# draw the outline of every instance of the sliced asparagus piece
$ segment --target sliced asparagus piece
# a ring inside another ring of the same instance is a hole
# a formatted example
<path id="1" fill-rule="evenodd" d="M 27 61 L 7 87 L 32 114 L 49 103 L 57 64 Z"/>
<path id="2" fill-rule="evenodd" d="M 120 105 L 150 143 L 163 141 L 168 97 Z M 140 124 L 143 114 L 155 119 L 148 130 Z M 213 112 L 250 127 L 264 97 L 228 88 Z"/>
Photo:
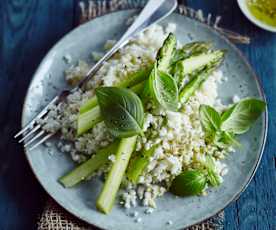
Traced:
<path id="1" fill-rule="evenodd" d="M 205 53 L 210 50 L 211 46 L 212 46 L 211 43 L 205 42 L 193 42 L 191 43 L 185 44 L 181 49 L 177 49 L 171 62 L 171 66 L 175 64 L 179 61 L 186 59 L 192 56 L 195 56 L 200 54 Z"/>
<path id="2" fill-rule="evenodd" d="M 130 162 L 129 167 L 128 165 L 127 177 L 132 183 L 136 184 L 138 181 L 139 177 L 145 169 L 148 164 L 150 160 L 150 159 L 154 153 L 156 148 L 156 146 L 154 146 L 149 149 L 150 150 L 145 150 L 141 153 L 137 154 Z"/>
<path id="3" fill-rule="evenodd" d="M 82 114 L 97 106 L 98 104 L 97 98 L 98 97 L 94 96 L 92 97 L 85 102 L 80 108 L 80 109 L 79 113 Z"/>
<path id="4" fill-rule="evenodd" d="M 224 54 L 224 52 L 220 50 L 216 50 L 218 51 L 213 51 L 209 53 L 205 53 L 195 56 L 193 56 L 189 58 L 184 60 L 177 63 L 177 67 L 175 68 L 179 68 L 182 69 L 184 75 L 189 74 L 198 69 L 202 68 L 207 65 L 210 64 L 214 63 L 220 60 Z"/>
<path id="5" fill-rule="evenodd" d="M 132 91 L 139 95 L 143 90 L 144 89 L 145 81 L 144 81 L 142 82 L 141 82 L 134 86 L 130 88 Z"/>
<path id="6" fill-rule="evenodd" d="M 97 106 L 92 109 L 84 113 L 79 115 L 77 125 L 78 126 L 77 130 L 77 134 L 78 136 L 84 133 L 90 129 L 95 125 L 100 122 L 104 120 L 103 119 L 101 115 L 100 108 L 101 107 Z"/>
<path id="7" fill-rule="evenodd" d="M 187 83 L 181 91 L 179 95 L 179 99 L 181 103 L 185 103 L 195 92 L 201 85 L 210 75 L 222 62 L 224 57 L 224 52 L 222 51 L 216 51 L 217 53 L 216 60 L 214 60 L 211 62 L 202 70 L 193 78 Z"/>
<path id="8" fill-rule="evenodd" d="M 166 39 L 165 40 L 162 46 L 158 51 L 156 60 L 157 62 L 157 66 L 160 71 L 168 72 L 168 69 L 170 65 L 172 59 L 175 53 L 176 47 L 176 38 L 174 34 L 170 33 Z"/>
<path id="9" fill-rule="evenodd" d="M 109 172 L 103 188 L 97 200 L 96 206 L 98 210 L 106 214 L 110 212 L 112 208 L 116 195 L 117 191 L 118 191 L 131 155 L 134 150 L 136 142 L 137 136 L 132 136 L 134 137 L 125 138 L 121 139 L 118 148 L 116 155 L 116 159 Z"/>
<path id="10" fill-rule="evenodd" d="M 59 182 L 65 187 L 72 187 L 79 183 L 90 176 L 97 170 L 102 167 L 102 166 L 108 162 L 108 156 L 114 153 L 116 153 L 119 142 L 117 139 L 116 141 L 104 148 L 99 150 L 99 151 L 88 160 L 85 162 L 81 164 L 71 171 L 65 175 L 60 178 L 59 177 Z"/>
<path id="11" fill-rule="evenodd" d="M 127 78 L 127 79 L 115 85 L 115 86 L 119 87 L 128 88 L 134 86 L 139 83 L 144 81 L 149 75 L 151 71 L 152 67 L 152 65 L 148 66 L 150 67 L 145 68 L 131 74 Z M 84 113 L 88 111 L 98 105 L 97 99 L 96 96 L 93 96 L 93 97 L 87 100 L 80 108 L 80 114 Z"/>

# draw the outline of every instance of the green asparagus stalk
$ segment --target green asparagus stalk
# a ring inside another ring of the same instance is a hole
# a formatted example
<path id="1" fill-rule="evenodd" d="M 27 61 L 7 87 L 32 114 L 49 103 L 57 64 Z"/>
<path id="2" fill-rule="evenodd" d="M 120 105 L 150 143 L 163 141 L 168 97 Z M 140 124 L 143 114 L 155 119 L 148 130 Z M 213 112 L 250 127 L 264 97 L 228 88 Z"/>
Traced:
<path id="1" fill-rule="evenodd" d="M 201 85 L 210 75 L 221 63 L 223 60 L 225 51 L 216 51 L 216 58 L 214 59 L 202 70 L 193 78 L 187 83 L 181 91 L 179 95 L 179 99 L 181 103 L 185 103 L 195 92 Z"/>
<path id="2" fill-rule="evenodd" d="M 211 45 L 210 43 L 202 42 L 192 42 L 194 43 L 189 43 L 185 45 L 180 49 L 175 51 L 173 60 L 171 64 L 173 65 L 177 62 L 181 60 L 185 59 L 193 55 L 195 55 L 206 52 L 210 49 Z M 127 79 L 115 85 L 115 86 L 128 88 L 146 80 L 149 75 L 151 71 L 153 66 L 149 64 L 149 66 L 145 68 L 133 73 L 129 76 L 128 75 Z M 80 114 L 84 113 L 95 107 L 98 104 L 96 96 L 93 96 L 93 97 L 86 101 L 80 108 Z M 168 42 L 171 41 L 169 42 L 175 43 L 175 39 L 174 38 L 170 36 Z M 163 50 L 160 54 L 164 52 L 168 53 L 168 50 Z M 171 51 L 175 50 L 174 49 L 173 47 Z M 163 62 L 162 61 L 161 66 Z"/>
<path id="3" fill-rule="evenodd" d="M 171 62 L 171 65 L 173 65 L 180 61 L 188 58 L 192 56 L 196 56 L 200 54 L 205 53 L 210 50 L 211 46 L 212 46 L 211 43 L 205 42 L 194 42 L 186 44 L 180 49 L 177 49 Z"/>
<path id="4" fill-rule="evenodd" d="M 219 50 L 215 51 L 213 51 L 209 53 L 206 53 L 195 56 L 193 56 L 189 58 L 184 60 L 177 63 L 177 68 L 179 68 L 183 70 L 184 75 L 189 74 L 196 70 L 197 69 L 199 69 L 211 63 L 217 62 L 217 61 L 221 59 L 224 53 L 223 51 Z"/>
<path id="5" fill-rule="evenodd" d="M 127 167 L 130 158 L 132 153 L 134 150 L 136 143 L 137 136 L 132 136 L 134 137 L 125 138 L 121 139 L 118 148 L 116 155 L 116 159 L 109 172 L 103 188 L 97 200 L 96 206 L 98 210 L 106 214 L 110 212 L 114 203 L 117 191 L 118 191 Z"/>
<path id="6" fill-rule="evenodd" d="M 90 159 L 76 167 L 76 168 L 60 178 L 59 181 L 64 187 L 72 187 L 84 180 L 90 176 L 97 170 L 102 167 L 102 166 L 108 162 L 108 156 L 117 151 L 117 149 L 119 142 L 117 139 L 116 141 L 104 148 L 99 150 L 96 154 L 91 157 Z"/>
<path id="7" fill-rule="evenodd" d="M 78 136 L 86 132 L 98 123 L 102 121 L 103 121 L 103 119 L 101 115 L 100 108 L 101 107 L 97 106 L 92 109 L 86 112 L 79 115 L 77 125 L 77 134 Z"/>
<path id="8" fill-rule="evenodd" d="M 212 63 L 216 64 L 215 63 L 221 60 L 223 55 L 223 51 L 217 50 L 218 51 L 213 51 L 209 53 L 205 53 L 197 55 L 198 56 L 193 56 L 183 61 L 178 62 L 175 67 L 175 72 L 174 76 L 178 84 L 179 89 L 181 90 L 183 85 L 183 80 L 186 75 L 193 73 L 193 75 L 196 69 L 198 73 L 198 71 L 203 69 L 206 65 L 211 65 Z"/>
<path id="9" fill-rule="evenodd" d="M 176 38 L 174 34 L 170 33 L 166 39 L 165 40 L 162 46 L 159 50 L 157 54 L 156 60 L 158 69 L 161 71 L 166 72 L 168 72 L 168 68 L 170 65 L 171 61 L 174 56 L 176 48 L 176 42 L 177 42 Z"/>
<path id="10" fill-rule="evenodd" d="M 130 162 L 127 172 L 127 177 L 131 182 L 135 184 L 138 183 L 139 176 L 140 176 L 147 166 L 150 160 L 150 159 L 154 153 L 156 148 L 156 146 L 154 146 L 149 149 L 150 150 L 145 150 L 141 153 L 137 154 Z"/>
<path id="11" fill-rule="evenodd" d="M 136 85 L 144 81 L 149 75 L 152 68 L 152 65 L 150 65 L 150 66 L 133 73 L 129 76 L 128 75 L 127 79 L 115 85 L 115 86 L 124 88 L 128 88 Z M 82 114 L 88 111 L 98 105 L 97 99 L 96 96 L 93 96 L 93 97 L 87 100 L 80 108 L 80 114 Z"/>
<path id="12" fill-rule="evenodd" d="M 200 69 L 209 64 L 210 66 L 213 62 L 214 64 L 218 62 L 220 63 L 223 58 L 224 54 L 224 51 L 213 51 L 212 53 L 206 54 L 202 54 L 195 57 L 192 57 L 180 62 L 181 66 L 187 66 L 187 68 L 183 68 L 183 70 L 182 74 L 185 75 Z M 99 107 L 97 106 L 79 115 L 78 120 L 78 126 L 77 135 L 80 135 L 86 132 L 99 122 L 100 122 L 104 119 L 101 116 Z M 193 88 L 197 88 L 194 86 L 190 88 L 190 85 L 194 85 L 199 84 L 201 78 L 199 77 L 200 78 L 196 80 L 180 92 L 180 98 L 184 98 L 183 101 L 185 98 L 185 94 L 189 93 L 190 91 L 193 95 Z M 139 94 L 143 89 L 144 85 L 143 81 L 138 84 L 133 86 L 131 89 L 135 92 Z M 160 62 L 162 66 L 167 65 L 167 62 Z M 208 58 L 208 62 L 205 61 L 204 58 Z M 188 62 L 192 65 L 188 67 Z M 184 91 L 189 91 L 187 92 Z"/>

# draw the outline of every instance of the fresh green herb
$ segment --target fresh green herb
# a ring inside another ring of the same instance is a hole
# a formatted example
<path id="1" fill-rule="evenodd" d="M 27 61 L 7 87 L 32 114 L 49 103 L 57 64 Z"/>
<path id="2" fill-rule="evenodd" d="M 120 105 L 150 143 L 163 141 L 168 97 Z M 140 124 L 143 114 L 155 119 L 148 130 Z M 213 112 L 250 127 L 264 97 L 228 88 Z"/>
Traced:
<path id="1" fill-rule="evenodd" d="M 205 187 L 207 182 L 206 177 L 203 171 L 199 170 L 188 170 L 183 172 L 174 179 L 171 185 L 170 190 L 173 194 L 180 196 L 188 196 L 197 195 L 201 193 Z"/>
<path id="2" fill-rule="evenodd" d="M 266 103 L 260 100 L 256 99 L 252 99 L 248 98 L 250 99 L 245 99 L 236 104 L 228 110 L 223 113 L 222 118 L 222 123 L 221 128 L 222 130 L 227 132 L 231 132 L 235 134 L 241 134 L 247 132 L 252 124 L 253 124 L 265 109 L 266 105 Z"/>
<path id="3" fill-rule="evenodd" d="M 127 89 L 112 87 L 101 87 L 96 89 L 96 93 L 100 107 L 102 116 L 107 127 L 112 134 L 117 137 L 130 137 L 137 134 L 141 134 L 144 120 L 144 111 L 142 103 L 138 96 L 133 92 L 131 90 Z"/>
<path id="4" fill-rule="evenodd" d="M 178 89 L 175 81 L 173 77 L 172 78 L 169 74 L 157 70 L 157 66 L 156 64 L 149 78 L 148 84 L 148 88 L 152 98 L 156 101 L 163 107 L 168 110 L 176 111 L 178 107 Z"/>
<path id="5" fill-rule="evenodd" d="M 215 144 L 220 147 L 224 147 L 226 145 L 233 145 L 240 146 L 239 142 L 235 140 L 235 135 L 244 133 L 249 130 L 250 127 L 253 123 L 261 114 L 265 109 L 266 104 L 262 101 L 257 99 L 252 99 L 248 98 L 241 101 L 232 106 L 228 109 L 221 115 L 213 108 L 209 106 L 205 105 L 201 105 L 199 111 L 201 124 L 206 133 L 207 139 Z"/>
<path id="6" fill-rule="evenodd" d="M 209 183 L 213 186 L 217 186 L 221 183 L 218 175 L 215 171 L 215 164 L 213 158 L 211 156 L 207 155 L 206 158 L 205 162 L 202 164 L 206 167 L 207 171 L 207 179 Z"/>
<path id="7" fill-rule="evenodd" d="M 234 134 L 230 132 L 222 131 L 218 131 L 215 136 L 214 141 L 214 142 L 217 146 L 222 148 L 226 146 L 233 145 L 237 147 L 241 147 L 241 145 L 236 139 Z"/>
<path id="8" fill-rule="evenodd" d="M 215 109 L 210 106 L 206 105 L 201 105 L 199 109 L 200 120 L 203 128 L 207 133 L 211 134 L 219 130 L 221 121 L 220 115 Z"/>

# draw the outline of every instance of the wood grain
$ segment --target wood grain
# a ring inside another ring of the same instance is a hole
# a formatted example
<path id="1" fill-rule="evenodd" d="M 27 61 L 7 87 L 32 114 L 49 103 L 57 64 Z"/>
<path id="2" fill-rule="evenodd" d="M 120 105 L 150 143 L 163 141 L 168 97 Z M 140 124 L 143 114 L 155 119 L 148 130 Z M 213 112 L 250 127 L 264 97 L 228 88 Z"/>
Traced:
<path id="1" fill-rule="evenodd" d="M 0 147 L 0 212 L 1 219 L 0 224 L 0 229 L 35 229 L 38 213 L 41 211 L 46 195 L 32 174 L 30 169 L 25 159 L 22 148 L 12 139 L 13 134 L 20 128 L 20 121 L 23 99 L 30 80 L 40 61 L 52 45 L 64 34 L 72 28 L 73 18 L 73 1 L 67 0 L 52 1 L 27 0 L 23 1 L 9 0 L 0 1 L 1 18 L 0 25 L 1 30 L 0 43 L 0 112 L 0 123 L 1 127 L 0 134 L 1 138 Z"/>

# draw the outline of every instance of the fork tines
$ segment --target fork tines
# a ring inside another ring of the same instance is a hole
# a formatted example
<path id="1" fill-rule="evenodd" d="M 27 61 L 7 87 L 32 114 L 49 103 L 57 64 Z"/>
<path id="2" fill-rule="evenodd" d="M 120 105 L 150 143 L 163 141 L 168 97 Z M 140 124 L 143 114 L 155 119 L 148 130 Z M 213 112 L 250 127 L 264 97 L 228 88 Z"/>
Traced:
<path id="1" fill-rule="evenodd" d="M 52 136 L 55 134 L 53 133 L 49 133 L 42 129 L 42 125 L 38 121 L 42 119 L 45 121 L 47 120 L 47 115 L 50 110 L 51 106 L 52 106 L 58 102 L 59 97 L 57 96 L 31 121 L 21 130 L 13 137 L 18 139 L 21 135 L 21 139 L 17 142 L 20 143 L 24 142 L 24 147 L 30 147 L 30 150 L 32 150 L 47 140 Z"/>

